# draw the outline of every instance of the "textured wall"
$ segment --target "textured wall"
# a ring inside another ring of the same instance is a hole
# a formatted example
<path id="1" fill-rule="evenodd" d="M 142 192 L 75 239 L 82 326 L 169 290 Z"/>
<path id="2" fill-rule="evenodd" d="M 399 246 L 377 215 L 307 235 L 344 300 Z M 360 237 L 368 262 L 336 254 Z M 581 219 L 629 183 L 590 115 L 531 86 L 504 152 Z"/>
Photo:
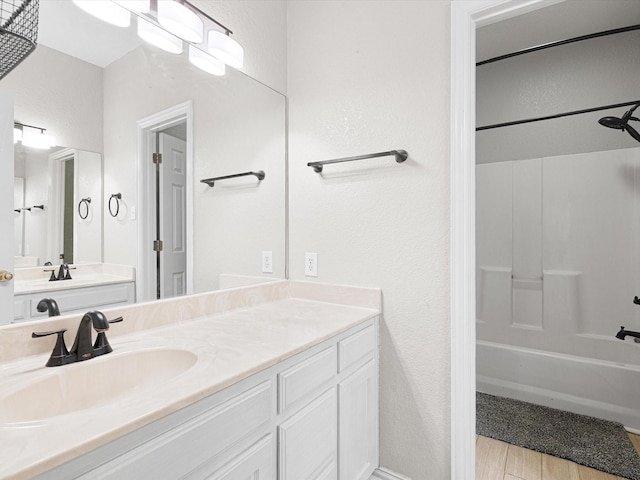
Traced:
<path id="1" fill-rule="evenodd" d="M 449 1 L 382 1 L 370 2 L 351 1 L 291 2 L 288 11 L 288 91 L 290 110 L 290 275 L 292 279 L 310 279 L 303 276 L 304 252 L 318 252 L 318 281 L 381 287 L 383 292 L 384 314 L 381 336 L 381 465 L 416 480 L 449 478 L 449 276 L 448 272 L 449 208 Z M 397 149 L 407 149 L 410 158 L 400 165 L 388 158 L 328 166 L 321 176 L 306 166 L 306 162 Z"/>
<path id="2" fill-rule="evenodd" d="M 640 77 L 639 30 L 621 34 L 593 39 L 540 51 L 477 67 L 477 125 L 481 126 L 639 100 L 637 84 Z M 478 132 L 476 136 L 477 146 L 477 163 L 523 159 L 635 147 L 639 144 L 625 133 L 603 127 L 597 123 L 598 119 L 608 115 L 620 117 L 629 107 L 621 108 Z"/>
<path id="3" fill-rule="evenodd" d="M 21 65 L 0 81 L 0 90 L 11 94 L 14 100 L 15 120 L 22 123 L 46 128 L 48 133 L 56 137 L 57 145 L 102 153 L 103 141 L 102 136 L 103 126 L 102 69 L 44 46 L 39 45 L 33 53 L 20 64 Z"/>

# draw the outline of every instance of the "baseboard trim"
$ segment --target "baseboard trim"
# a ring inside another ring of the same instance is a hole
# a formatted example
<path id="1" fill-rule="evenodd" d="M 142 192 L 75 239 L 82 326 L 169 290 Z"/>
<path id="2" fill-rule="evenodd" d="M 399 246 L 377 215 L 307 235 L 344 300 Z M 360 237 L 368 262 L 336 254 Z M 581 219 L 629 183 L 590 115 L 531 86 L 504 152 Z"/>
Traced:
<path id="1" fill-rule="evenodd" d="M 411 480 L 410 478 L 390 471 L 383 468 L 379 468 L 374 471 L 369 480 Z"/>

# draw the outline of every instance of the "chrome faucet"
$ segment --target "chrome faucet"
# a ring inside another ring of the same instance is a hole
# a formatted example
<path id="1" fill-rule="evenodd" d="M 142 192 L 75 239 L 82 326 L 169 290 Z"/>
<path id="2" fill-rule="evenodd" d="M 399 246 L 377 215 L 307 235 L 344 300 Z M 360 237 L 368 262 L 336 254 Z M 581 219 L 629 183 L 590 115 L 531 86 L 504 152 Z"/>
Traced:
<path id="1" fill-rule="evenodd" d="M 51 355 L 45 366 L 59 366 L 86 360 L 98 356 L 112 352 L 113 350 L 108 341 L 105 333 L 109 328 L 110 323 L 122 322 L 122 316 L 112 320 L 107 320 L 106 316 L 101 312 L 97 311 L 89 311 L 82 318 L 79 325 L 74 343 L 70 351 L 67 349 L 64 338 L 65 329 L 45 332 L 32 332 L 32 338 L 36 338 L 56 334 L 57 340 Z M 96 329 L 97 335 L 94 345 L 92 344 L 92 329 Z"/>
<path id="2" fill-rule="evenodd" d="M 38 303 L 36 308 L 38 312 L 43 312 L 48 311 L 48 316 L 51 317 L 60 315 L 60 311 L 57 302 L 52 298 L 44 298 Z"/>

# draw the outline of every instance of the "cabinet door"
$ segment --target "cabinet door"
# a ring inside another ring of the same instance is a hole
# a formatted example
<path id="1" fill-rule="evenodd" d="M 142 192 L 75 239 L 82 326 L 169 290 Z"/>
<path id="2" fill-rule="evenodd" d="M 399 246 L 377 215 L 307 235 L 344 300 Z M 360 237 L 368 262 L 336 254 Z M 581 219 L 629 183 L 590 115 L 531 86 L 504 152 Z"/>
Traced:
<path id="1" fill-rule="evenodd" d="M 272 435 L 268 435 L 250 448 L 243 452 L 221 468 L 208 477 L 207 480 L 275 480 L 275 474 L 273 452 L 273 439 Z"/>
<path id="2" fill-rule="evenodd" d="M 339 450 L 340 480 L 367 480 L 377 465 L 378 447 L 378 391 L 375 361 L 372 359 L 353 374 L 340 383 L 338 387 L 340 408 L 339 419 Z"/>
<path id="3" fill-rule="evenodd" d="M 337 478 L 337 418 L 336 389 L 332 387 L 278 427 L 279 437 L 279 480 L 332 480 Z"/>

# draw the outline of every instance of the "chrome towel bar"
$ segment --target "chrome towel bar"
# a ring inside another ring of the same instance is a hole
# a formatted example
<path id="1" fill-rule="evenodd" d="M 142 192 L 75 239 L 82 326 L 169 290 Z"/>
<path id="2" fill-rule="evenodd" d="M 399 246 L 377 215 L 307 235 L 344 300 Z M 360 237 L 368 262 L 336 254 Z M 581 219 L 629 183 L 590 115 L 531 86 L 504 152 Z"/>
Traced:
<path id="1" fill-rule="evenodd" d="M 252 175 L 257 177 L 260 182 L 265 178 L 265 171 L 260 170 L 256 172 L 252 171 L 241 173 L 204 179 L 200 180 L 201 183 L 206 183 L 210 187 L 214 187 L 215 181 L 228 179 Z"/>
<path id="2" fill-rule="evenodd" d="M 323 170 L 323 166 L 329 164 L 348 162 L 379 157 L 394 156 L 397 163 L 404 162 L 408 157 L 408 153 L 404 150 L 392 150 L 390 151 L 371 154 L 328 160 L 307 163 L 307 166 L 312 167 L 316 173 L 321 173 Z"/>

